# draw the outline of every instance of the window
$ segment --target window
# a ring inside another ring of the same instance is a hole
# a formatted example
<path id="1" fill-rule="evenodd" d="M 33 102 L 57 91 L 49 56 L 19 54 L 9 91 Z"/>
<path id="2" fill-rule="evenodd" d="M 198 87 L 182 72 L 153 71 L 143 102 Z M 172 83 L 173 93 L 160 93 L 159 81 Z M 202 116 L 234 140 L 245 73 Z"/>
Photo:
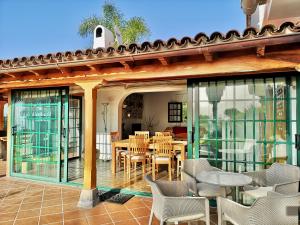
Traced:
<path id="1" fill-rule="evenodd" d="M 234 171 L 246 171 L 257 170 L 265 167 L 275 162 L 296 164 L 296 151 L 294 148 L 294 135 L 296 132 L 296 115 L 296 110 L 295 77 L 279 77 L 229 80 L 194 80 L 189 83 L 189 87 L 193 90 L 193 94 L 190 98 L 191 104 L 189 109 L 192 115 L 192 124 L 194 132 L 194 145 L 189 146 L 190 151 L 194 149 L 198 155 L 194 157 L 206 157 L 217 166 L 225 170 Z"/>
<path id="2" fill-rule="evenodd" d="M 182 103 L 180 102 L 172 102 L 168 103 L 168 121 L 169 123 L 173 123 L 173 122 L 175 123 L 182 122 Z"/>

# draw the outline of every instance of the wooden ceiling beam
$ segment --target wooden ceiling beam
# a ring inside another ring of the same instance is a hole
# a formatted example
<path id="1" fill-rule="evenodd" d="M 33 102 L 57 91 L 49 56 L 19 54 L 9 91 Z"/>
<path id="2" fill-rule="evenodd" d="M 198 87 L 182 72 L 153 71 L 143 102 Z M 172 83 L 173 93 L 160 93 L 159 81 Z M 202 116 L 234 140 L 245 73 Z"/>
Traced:
<path id="1" fill-rule="evenodd" d="M 169 64 L 169 62 L 167 58 L 165 57 L 159 57 L 158 59 L 163 66 L 168 66 Z"/>
<path id="2" fill-rule="evenodd" d="M 5 73 L 5 75 L 15 79 L 17 77 L 15 75 L 7 72 L 3 72 L 4 75 Z"/>
<path id="3" fill-rule="evenodd" d="M 256 52 L 257 56 L 260 57 L 264 57 L 265 55 L 265 46 L 259 46 L 261 47 L 257 47 Z"/>
<path id="4" fill-rule="evenodd" d="M 132 63 L 131 63 L 127 61 L 120 61 L 120 63 L 124 66 L 125 70 L 127 70 L 131 71 L 133 66 Z"/>
<path id="5" fill-rule="evenodd" d="M 27 71 L 35 75 L 36 77 L 40 77 L 41 74 L 39 72 L 32 70 Z"/>
<path id="6" fill-rule="evenodd" d="M 70 75 L 72 73 L 72 69 L 68 67 L 63 67 L 57 66 L 57 68 L 61 73 L 62 74 L 66 76 Z"/>
<path id="7" fill-rule="evenodd" d="M 100 70 L 100 66 L 98 65 L 87 65 L 88 69 L 89 67 L 89 72 L 98 73 Z"/>
<path id="8" fill-rule="evenodd" d="M 124 68 L 103 68 L 103 72 L 96 74 L 91 72 L 79 71 L 72 72 L 72 76 L 65 76 L 60 73 L 54 73 L 43 75 L 37 80 L 29 81 L 26 76 L 22 82 L 14 80 L 9 81 L 4 78 L 0 79 L 0 88 L 18 88 L 22 87 L 26 88 L 33 87 L 72 85 L 77 82 L 89 80 L 107 80 L 107 85 L 111 85 L 122 82 L 124 83 L 128 82 L 151 81 L 194 78 L 209 77 L 243 75 L 253 75 L 263 73 L 283 72 L 294 71 L 296 67 L 300 64 L 300 57 L 298 62 L 297 60 L 300 52 L 300 51 L 293 51 L 294 55 L 289 51 L 276 53 L 281 55 L 276 59 L 275 55 L 270 56 L 266 54 L 267 57 L 263 57 L 258 59 L 256 55 L 248 55 L 229 58 L 220 58 L 211 62 L 204 61 L 200 63 L 196 60 L 187 62 L 187 61 L 169 65 L 167 68 L 156 64 L 140 66 L 135 67 L 130 71 L 124 71 Z M 295 57 L 295 62 L 290 59 Z M 285 60 L 287 57 L 290 61 Z"/>
<path id="9" fill-rule="evenodd" d="M 214 59 L 214 54 L 216 54 L 210 51 L 209 50 L 207 47 L 205 48 L 203 48 L 202 51 L 201 51 L 204 57 L 206 62 L 212 62 Z"/>
<path id="10" fill-rule="evenodd" d="M 208 53 L 205 53 L 203 54 L 206 61 L 208 62 L 212 62 L 214 59 L 214 54 L 212 53 L 206 52 Z"/>

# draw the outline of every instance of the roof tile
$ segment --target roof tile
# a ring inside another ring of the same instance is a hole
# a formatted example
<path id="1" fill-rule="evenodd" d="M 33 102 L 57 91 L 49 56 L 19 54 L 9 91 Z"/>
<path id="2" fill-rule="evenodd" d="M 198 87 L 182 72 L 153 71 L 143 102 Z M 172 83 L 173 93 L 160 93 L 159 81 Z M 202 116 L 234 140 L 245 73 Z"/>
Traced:
<path id="1" fill-rule="evenodd" d="M 105 50 L 100 48 L 94 49 L 77 50 L 73 52 L 69 51 L 63 52 L 51 53 L 44 55 L 34 56 L 0 60 L 0 69 L 9 69 L 22 67 L 55 63 L 66 61 L 84 60 L 117 57 L 125 55 L 132 55 L 137 54 L 163 51 L 167 51 L 175 49 L 182 49 L 200 46 L 211 45 L 222 43 L 227 43 L 246 40 L 257 39 L 279 35 L 285 35 L 297 33 L 300 33 L 300 27 L 291 22 L 286 22 L 277 28 L 273 25 L 266 25 L 260 30 L 251 27 L 246 29 L 241 33 L 235 30 L 231 30 L 224 34 L 217 32 L 212 33 L 209 38 L 205 33 L 198 33 L 194 38 L 190 37 L 184 37 L 179 40 L 175 38 L 171 38 L 166 41 L 160 40 L 156 40 L 152 43 L 147 41 L 141 44 L 133 43 L 129 45 L 120 45 L 116 48 L 110 47 Z"/>

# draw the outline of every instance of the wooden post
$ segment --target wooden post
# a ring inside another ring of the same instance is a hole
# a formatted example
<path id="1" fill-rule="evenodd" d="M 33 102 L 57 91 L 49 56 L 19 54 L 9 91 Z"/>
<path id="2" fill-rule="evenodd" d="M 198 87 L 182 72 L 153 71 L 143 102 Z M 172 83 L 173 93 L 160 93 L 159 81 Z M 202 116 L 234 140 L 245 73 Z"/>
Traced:
<path id="1" fill-rule="evenodd" d="M 4 106 L 6 102 L 7 101 L 0 101 L 0 130 L 3 131 L 4 129 Z"/>
<path id="2" fill-rule="evenodd" d="M 84 179 L 83 188 L 78 205 L 80 207 L 86 208 L 90 208 L 96 205 L 98 201 L 98 195 L 96 187 L 96 152 L 96 112 L 97 94 L 97 90 L 96 88 L 99 83 L 94 81 L 92 82 L 85 82 L 75 83 L 84 89 L 84 101 L 85 117 L 84 140 L 85 138 L 84 145 L 85 152 L 84 163 Z"/>

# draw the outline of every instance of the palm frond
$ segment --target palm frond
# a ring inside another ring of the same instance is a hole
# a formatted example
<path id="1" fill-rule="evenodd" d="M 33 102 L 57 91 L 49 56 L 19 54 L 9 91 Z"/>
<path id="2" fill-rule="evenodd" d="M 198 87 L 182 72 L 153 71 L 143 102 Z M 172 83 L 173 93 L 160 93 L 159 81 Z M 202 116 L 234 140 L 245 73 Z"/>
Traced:
<path id="1" fill-rule="evenodd" d="M 150 31 L 148 27 L 143 18 L 139 17 L 133 17 L 127 21 L 125 26 L 123 30 L 121 31 L 122 33 L 125 44 L 133 43 L 134 42 L 138 42 L 142 39 L 150 35 Z"/>
<path id="2" fill-rule="evenodd" d="M 102 23 L 101 19 L 95 16 L 92 16 L 88 18 L 85 18 L 82 22 L 79 27 L 79 31 L 78 32 L 80 36 L 85 37 L 89 36 L 89 35 L 93 34 L 93 32 L 96 26 Z"/>
<path id="3" fill-rule="evenodd" d="M 97 25 L 101 25 L 105 27 L 114 33 L 114 26 L 117 26 L 120 30 L 125 45 L 134 42 L 138 42 L 150 35 L 150 31 L 145 21 L 142 17 L 134 17 L 128 20 L 126 20 L 124 16 L 120 10 L 110 1 L 106 1 L 102 8 L 103 12 L 101 17 L 93 16 L 84 19 L 80 25 L 78 33 L 83 37 L 87 37 L 91 35 Z"/>

